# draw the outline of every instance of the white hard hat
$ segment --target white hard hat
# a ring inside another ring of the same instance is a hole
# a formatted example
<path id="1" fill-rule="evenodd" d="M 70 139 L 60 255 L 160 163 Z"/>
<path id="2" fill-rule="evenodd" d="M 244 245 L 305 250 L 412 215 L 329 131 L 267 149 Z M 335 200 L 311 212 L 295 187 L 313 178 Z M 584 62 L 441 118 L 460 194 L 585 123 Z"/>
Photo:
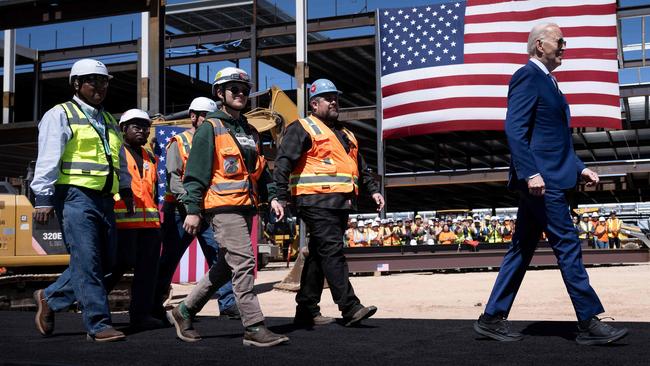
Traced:
<path id="1" fill-rule="evenodd" d="M 352 223 L 357 223 L 357 219 L 355 218 L 351 218 L 350 221 Z"/>
<path id="2" fill-rule="evenodd" d="M 244 83 L 250 86 L 252 85 L 250 78 L 247 72 L 241 69 L 233 67 L 227 67 L 217 72 L 213 81 L 212 90 L 213 96 L 215 93 L 215 86 L 218 85 L 224 84 L 228 82 L 239 82 Z"/>
<path id="3" fill-rule="evenodd" d="M 371 227 L 379 227 L 379 223 L 377 221 L 373 221 L 371 225 Z"/>
<path id="4" fill-rule="evenodd" d="M 107 68 L 102 62 L 92 59 L 82 59 L 75 62 L 72 67 L 70 72 L 69 79 L 69 83 L 72 84 L 72 80 L 74 76 L 75 77 L 94 74 L 103 75 L 112 80 L 112 75 L 109 75 Z"/>
<path id="5" fill-rule="evenodd" d="M 358 229 L 359 228 L 363 228 L 364 227 L 364 223 L 363 221 L 359 221 L 357 224 Z"/>
<path id="6" fill-rule="evenodd" d="M 131 109 L 124 112 L 120 118 L 119 125 L 122 126 L 122 124 L 135 119 L 139 119 L 148 121 L 150 125 L 151 124 L 151 120 L 148 114 L 145 112 L 139 109 Z"/>
<path id="7" fill-rule="evenodd" d="M 511 219 L 511 217 L 509 216 L 505 216 L 504 220 L 506 221 L 510 221 Z"/>
<path id="8" fill-rule="evenodd" d="M 374 221 L 379 222 L 381 221 L 381 218 L 379 217 L 375 217 Z"/>
<path id="9" fill-rule="evenodd" d="M 593 212 L 592 214 L 592 218 L 598 218 L 599 216 L 598 212 Z"/>
<path id="10" fill-rule="evenodd" d="M 599 217 L 598 221 L 601 222 L 606 222 L 606 221 L 605 217 L 601 217 L 603 216 Z"/>
<path id="11" fill-rule="evenodd" d="M 452 221 L 453 223 L 457 223 L 459 221 L 458 218 L 454 218 Z"/>
<path id="12" fill-rule="evenodd" d="M 383 225 L 387 224 L 388 222 L 388 220 L 386 219 L 381 219 L 380 223 Z"/>
<path id="13" fill-rule="evenodd" d="M 586 213 L 583 213 L 582 216 L 582 218 L 587 218 L 590 216 Z"/>
<path id="14" fill-rule="evenodd" d="M 198 97 L 193 99 L 189 107 L 188 111 L 197 111 L 214 112 L 218 109 L 216 102 L 209 98 L 205 97 Z"/>

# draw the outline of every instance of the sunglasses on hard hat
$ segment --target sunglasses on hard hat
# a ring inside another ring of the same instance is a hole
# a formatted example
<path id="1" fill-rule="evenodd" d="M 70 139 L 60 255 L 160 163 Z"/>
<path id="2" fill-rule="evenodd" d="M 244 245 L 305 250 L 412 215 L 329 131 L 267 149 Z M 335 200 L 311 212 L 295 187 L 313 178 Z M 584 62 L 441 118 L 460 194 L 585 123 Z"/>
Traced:
<path id="1" fill-rule="evenodd" d="M 229 90 L 233 95 L 237 95 L 240 93 L 247 97 L 250 93 L 250 88 L 249 88 L 242 86 L 237 85 L 233 85 L 226 88 L 226 90 Z"/>
<path id="2" fill-rule="evenodd" d="M 92 74 L 94 75 L 88 75 L 80 77 L 80 82 L 85 83 L 95 86 L 95 87 L 100 86 L 107 86 L 109 83 L 109 78 L 106 76 L 102 75 L 98 75 Z"/>

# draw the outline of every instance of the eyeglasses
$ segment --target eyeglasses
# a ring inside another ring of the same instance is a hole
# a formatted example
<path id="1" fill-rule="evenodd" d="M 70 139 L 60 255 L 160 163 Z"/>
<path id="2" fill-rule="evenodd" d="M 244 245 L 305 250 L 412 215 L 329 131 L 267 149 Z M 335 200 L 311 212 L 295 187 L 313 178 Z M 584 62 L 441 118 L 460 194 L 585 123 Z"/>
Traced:
<path id="1" fill-rule="evenodd" d="M 234 95 L 239 95 L 237 94 L 241 93 L 245 96 L 248 97 L 250 93 L 250 88 L 245 87 L 241 87 L 237 85 L 234 85 L 227 88 L 225 89 L 228 90 Z"/>
<path id="2" fill-rule="evenodd" d="M 92 85 L 96 87 L 98 86 L 102 86 L 104 87 L 108 85 L 109 81 L 108 77 L 101 75 L 88 75 L 82 77 L 81 80 L 82 83 L 87 83 Z"/>

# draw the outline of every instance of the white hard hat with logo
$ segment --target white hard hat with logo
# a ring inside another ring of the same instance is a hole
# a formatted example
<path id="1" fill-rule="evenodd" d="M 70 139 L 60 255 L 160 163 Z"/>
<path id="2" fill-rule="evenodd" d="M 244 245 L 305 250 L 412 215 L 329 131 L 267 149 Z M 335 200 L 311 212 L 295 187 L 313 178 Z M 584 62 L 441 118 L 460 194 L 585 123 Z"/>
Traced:
<path id="1" fill-rule="evenodd" d="M 132 120 L 138 119 L 140 120 L 144 120 L 150 123 L 151 125 L 151 120 L 148 114 L 145 112 L 139 109 L 130 109 L 125 112 L 120 118 L 119 125 L 121 126 L 126 123 Z"/>
<path id="2" fill-rule="evenodd" d="M 195 111 L 199 112 L 203 111 L 208 112 L 214 112 L 218 109 L 215 101 L 209 98 L 205 97 L 196 97 L 191 103 L 188 110 L 191 111 Z"/>
<path id="3" fill-rule="evenodd" d="M 106 66 L 101 62 L 97 60 L 91 59 L 82 59 L 75 62 L 72 67 L 70 72 L 69 79 L 69 83 L 72 84 L 73 77 L 77 77 L 86 75 L 90 75 L 95 74 L 105 76 L 112 80 L 112 75 L 109 74 Z"/>
<path id="4" fill-rule="evenodd" d="M 250 78 L 247 72 L 241 69 L 233 67 L 227 67 L 217 72 L 214 79 L 212 87 L 212 92 L 214 96 L 215 92 L 215 87 L 229 82 L 240 82 L 246 84 L 250 86 L 252 85 Z"/>

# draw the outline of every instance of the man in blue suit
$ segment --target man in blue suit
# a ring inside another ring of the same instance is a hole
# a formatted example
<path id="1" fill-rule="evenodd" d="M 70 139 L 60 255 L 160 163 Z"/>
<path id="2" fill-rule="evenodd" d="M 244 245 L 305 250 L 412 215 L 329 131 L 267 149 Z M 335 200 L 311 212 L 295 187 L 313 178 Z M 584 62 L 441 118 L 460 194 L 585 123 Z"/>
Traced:
<path id="1" fill-rule="evenodd" d="M 561 30 L 556 24 L 541 24 L 534 27 L 529 35 L 528 44 L 529 62 L 515 73 L 510 81 L 505 129 L 511 152 L 509 188 L 520 192 L 517 229 L 508 252 L 505 256 L 485 311 L 474 325 L 475 332 L 500 341 L 517 341 L 523 338 L 522 334 L 511 331 L 507 317 L 543 230 L 547 235 L 549 242 L 557 258 L 559 267 L 578 319 L 578 330 L 577 343 L 587 345 L 611 343 L 622 338 L 627 334 L 627 329 L 617 329 L 600 321 L 597 315 L 605 311 L 590 283 L 583 262 L 579 239 L 573 226 L 566 194 L 577 185 L 581 177 L 589 186 L 599 182 L 598 174 L 587 168 L 574 152 L 570 127 L 570 109 L 551 72 L 561 65 L 565 44 Z"/>

